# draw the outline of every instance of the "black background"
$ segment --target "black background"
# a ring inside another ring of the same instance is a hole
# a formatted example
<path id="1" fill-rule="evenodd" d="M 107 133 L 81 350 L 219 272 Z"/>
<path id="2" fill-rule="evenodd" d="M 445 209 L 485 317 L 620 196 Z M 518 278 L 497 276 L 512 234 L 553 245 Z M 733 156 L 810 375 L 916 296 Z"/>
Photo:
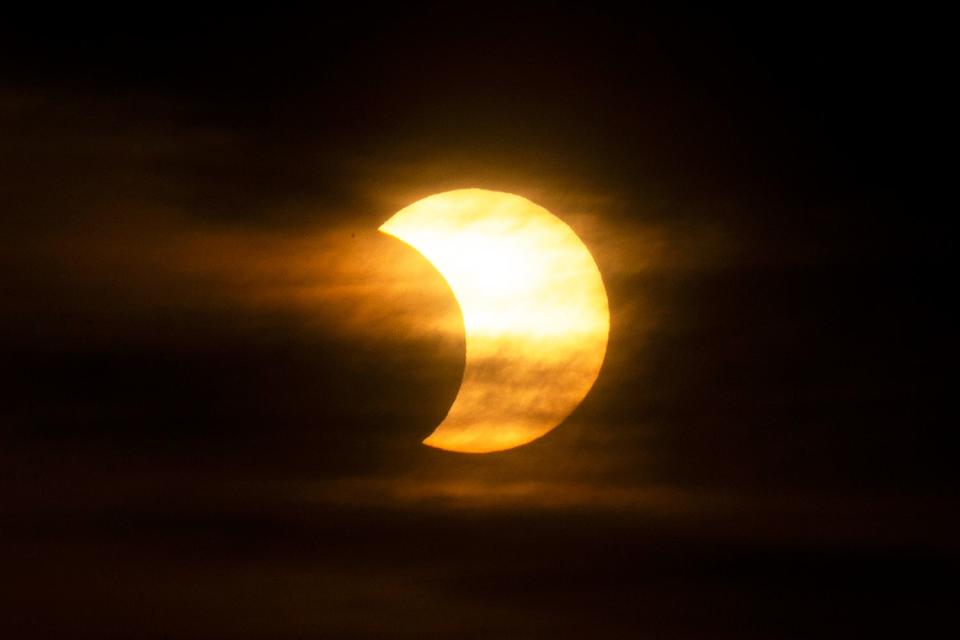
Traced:
<path id="1" fill-rule="evenodd" d="M 453 9 L 443 6 L 289 15 L 282 11 L 204 16 L 167 10 L 9 18 L 0 27 L 0 208 L 2 215 L 0 470 L 3 636 L 8 637 L 374 638 L 487 637 L 797 638 L 929 633 L 955 626 L 957 543 L 955 450 L 946 410 L 948 249 L 944 126 L 945 41 L 934 16 L 811 9 L 676 14 L 530 5 L 521 9 Z M 418 444 L 450 406 L 462 367 L 462 341 L 392 335 L 390 322 L 374 321 L 360 337 L 337 330 L 348 312 L 328 301 L 317 324 L 291 309 L 238 306 L 220 287 L 154 247 L 170 236 L 213 229 L 235 241 L 210 245 L 211 261 L 245 260 L 244 238 L 292 238 L 321 229 L 339 243 L 386 251 L 389 240 L 366 235 L 402 206 L 429 193 L 471 185 L 522 193 L 560 214 L 567 202 L 586 202 L 609 235 L 580 230 L 606 277 L 612 313 L 610 352 L 597 386 L 569 423 L 523 449 L 476 458 L 430 450 Z M 655 230 L 663 241 L 654 258 L 643 230 Z M 467 485 L 468 495 L 435 490 Z"/>

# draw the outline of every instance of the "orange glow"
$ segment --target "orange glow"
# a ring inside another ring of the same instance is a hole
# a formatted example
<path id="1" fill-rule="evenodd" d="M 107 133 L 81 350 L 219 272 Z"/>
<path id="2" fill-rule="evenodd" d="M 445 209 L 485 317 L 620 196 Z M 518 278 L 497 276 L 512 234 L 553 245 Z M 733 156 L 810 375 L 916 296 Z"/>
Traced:
<path id="1" fill-rule="evenodd" d="M 545 209 L 517 195 L 478 189 L 464 189 L 433 195 L 404 208 L 382 225 L 380 230 L 409 244 L 433 264 L 449 284 L 462 312 L 466 343 L 466 364 L 460 390 L 446 417 L 424 444 L 452 451 L 483 453 L 507 449 L 525 444 L 552 430 L 578 406 L 595 382 L 605 354 L 609 330 L 607 298 L 600 274 L 588 249 L 568 226 Z"/>

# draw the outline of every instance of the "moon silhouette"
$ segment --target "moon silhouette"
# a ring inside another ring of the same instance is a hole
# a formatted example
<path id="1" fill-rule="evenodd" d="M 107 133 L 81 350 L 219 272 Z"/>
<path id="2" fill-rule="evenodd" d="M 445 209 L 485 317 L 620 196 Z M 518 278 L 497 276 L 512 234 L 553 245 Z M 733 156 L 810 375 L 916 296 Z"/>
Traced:
<path id="1" fill-rule="evenodd" d="M 435 267 L 447 282 L 461 309 L 465 334 L 466 357 L 462 383 L 447 416 L 423 442 L 432 447 L 458 452 L 483 453 L 518 447 L 546 434 L 567 418 L 589 392 L 601 369 L 609 335 L 609 315 L 606 291 L 593 256 L 572 229 L 549 211 L 518 195 L 479 189 L 463 189 L 432 195 L 403 208 L 378 229 L 412 246 Z"/>

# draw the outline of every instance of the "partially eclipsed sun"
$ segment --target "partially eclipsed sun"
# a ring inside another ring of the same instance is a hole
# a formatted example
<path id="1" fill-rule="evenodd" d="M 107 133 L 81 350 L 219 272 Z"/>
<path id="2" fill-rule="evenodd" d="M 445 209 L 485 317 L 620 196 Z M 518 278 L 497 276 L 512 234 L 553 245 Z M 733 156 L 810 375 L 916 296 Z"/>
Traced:
<path id="1" fill-rule="evenodd" d="M 545 209 L 518 195 L 477 189 L 463 189 L 429 196 L 402 209 L 381 226 L 379 230 L 406 242 L 432 263 L 448 283 L 462 311 L 465 335 L 466 358 L 462 384 L 446 417 L 424 443 L 435 448 L 481 454 L 521 446 L 543 435 L 558 425 L 579 405 L 597 379 L 604 357 L 609 333 L 609 314 L 606 294 L 598 268 L 587 248 L 567 225 Z"/>

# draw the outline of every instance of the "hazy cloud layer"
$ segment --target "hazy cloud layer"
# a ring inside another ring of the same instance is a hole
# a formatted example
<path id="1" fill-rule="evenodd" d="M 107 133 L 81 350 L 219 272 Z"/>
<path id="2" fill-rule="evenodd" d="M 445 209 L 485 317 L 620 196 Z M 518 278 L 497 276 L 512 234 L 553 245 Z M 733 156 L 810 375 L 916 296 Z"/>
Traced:
<path id="1" fill-rule="evenodd" d="M 929 61 L 950 58 L 903 45 L 904 16 L 717 12 L 680 19 L 648 12 L 620 16 L 601 9 L 404 8 L 355 16 L 219 15 L 214 22 L 166 11 L 126 23 L 5 19 L 0 26 L 0 541 L 2 637 L 381 638 L 593 637 L 738 638 L 917 635 L 951 618 L 957 560 L 956 473 L 950 436 L 945 261 L 950 254 L 941 201 L 930 203 L 937 163 L 921 142 L 942 139 L 931 91 L 944 83 Z M 451 455 L 419 444 L 444 417 L 462 378 L 464 349 L 457 303 L 436 271 L 410 248 L 375 231 L 396 210 L 431 193 L 467 186 L 521 193 L 563 218 L 592 249 L 610 298 L 611 330 L 607 358 L 593 391 L 563 425 L 529 446 L 491 456 Z"/>

